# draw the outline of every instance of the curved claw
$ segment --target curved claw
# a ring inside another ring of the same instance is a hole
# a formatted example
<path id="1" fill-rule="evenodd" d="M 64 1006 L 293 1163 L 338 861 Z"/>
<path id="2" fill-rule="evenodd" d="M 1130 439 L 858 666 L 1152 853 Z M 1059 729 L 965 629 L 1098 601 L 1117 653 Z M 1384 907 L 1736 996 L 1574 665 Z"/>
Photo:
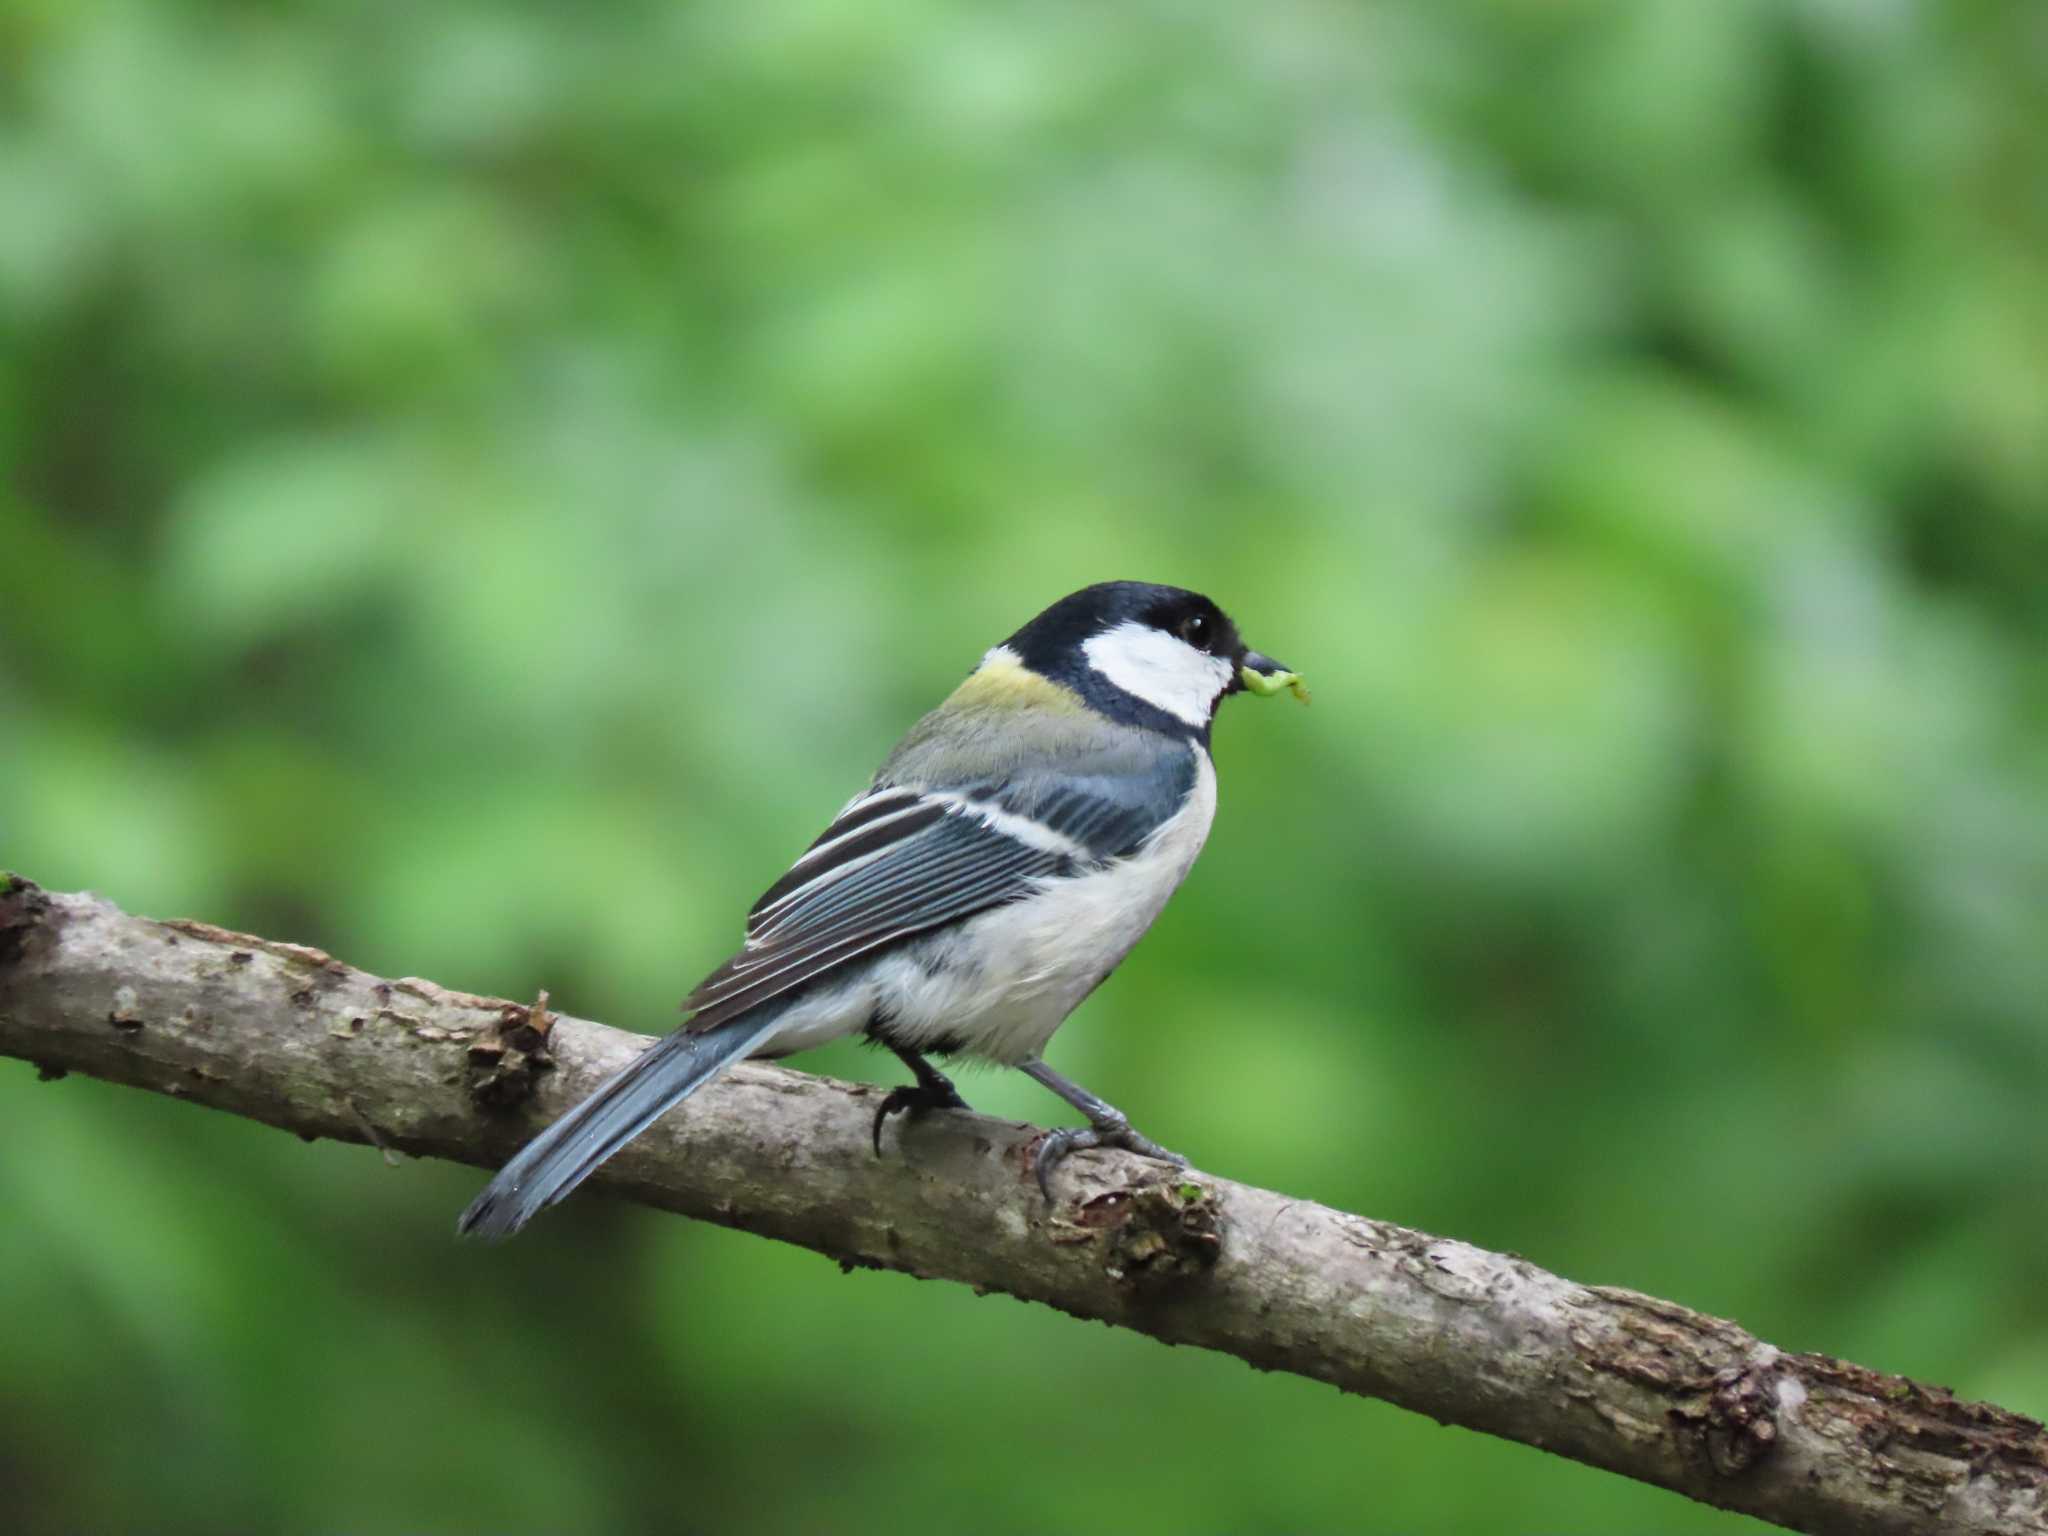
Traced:
<path id="1" fill-rule="evenodd" d="M 1157 1144 L 1126 1125 L 1119 1128 L 1063 1128 L 1048 1132 L 1041 1142 L 1034 1158 L 1034 1172 L 1046 1203 L 1052 1203 L 1051 1174 L 1059 1163 L 1074 1152 L 1102 1146 L 1114 1146 L 1182 1168 L 1189 1166 L 1189 1159 Z"/>
<path id="2" fill-rule="evenodd" d="M 893 1114 L 910 1110 L 916 1097 L 916 1090 L 909 1086 L 897 1086 L 886 1095 L 877 1109 L 872 1126 L 872 1139 L 875 1155 L 880 1158 L 882 1131 L 887 1118 Z"/>
<path id="3" fill-rule="evenodd" d="M 872 1126 L 872 1140 L 876 1157 L 882 1156 L 881 1139 L 885 1122 L 892 1114 L 907 1113 L 914 1117 L 934 1109 L 952 1109 L 967 1110 L 971 1108 L 946 1079 L 939 1078 L 945 1085 L 943 1089 L 923 1084 L 902 1085 L 892 1089 L 883 1099 L 875 1115 Z"/>

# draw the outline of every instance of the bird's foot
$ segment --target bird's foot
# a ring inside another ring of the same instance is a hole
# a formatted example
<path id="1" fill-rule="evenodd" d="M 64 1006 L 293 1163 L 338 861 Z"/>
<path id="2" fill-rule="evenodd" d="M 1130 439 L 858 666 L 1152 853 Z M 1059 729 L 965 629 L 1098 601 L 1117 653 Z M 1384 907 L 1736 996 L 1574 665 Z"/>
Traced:
<path id="1" fill-rule="evenodd" d="M 935 1071 L 930 1071 L 930 1075 L 916 1083 L 896 1087 L 885 1096 L 875 1115 L 872 1128 L 872 1138 L 876 1156 L 881 1156 L 881 1140 L 884 1124 L 893 1114 L 904 1113 L 914 1118 L 936 1109 L 971 1110 L 950 1080 Z"/>
<path id="2" fill-rule="evenodd" d="M 1096 1147 L 1114 1146 L 1182 1168 L 1188 1167 L 1188 1159 L 1159 1145 L 1136 1131 L 1120 1115 L 1113 1119 L 1106 1118 L 1086 1128 L 1065 1128 L 1048 1132 L 1040 1143 L 1034 1159 L 1034 1170 L 1045 1201 L 1052 1202 L 1051 1174 L 1058 1164 L 1074 1152 Z"/>

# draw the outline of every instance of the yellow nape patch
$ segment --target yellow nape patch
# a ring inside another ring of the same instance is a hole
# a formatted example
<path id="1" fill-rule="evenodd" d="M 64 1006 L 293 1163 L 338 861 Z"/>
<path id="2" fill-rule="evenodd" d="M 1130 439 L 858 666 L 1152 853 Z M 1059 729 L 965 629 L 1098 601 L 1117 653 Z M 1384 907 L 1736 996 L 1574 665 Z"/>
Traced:
<path id="1" fill-rule="evenodd" d="M 1086 713 L 1086 706 L 1076 693 L 1024 667 L 1015 657 L 999 650 L 986 657 L 980 667 L 960 684 L 947 701 L 947 708 L 988 708 L 1015 709 L 1027 707 L 1078 713 Z"/>

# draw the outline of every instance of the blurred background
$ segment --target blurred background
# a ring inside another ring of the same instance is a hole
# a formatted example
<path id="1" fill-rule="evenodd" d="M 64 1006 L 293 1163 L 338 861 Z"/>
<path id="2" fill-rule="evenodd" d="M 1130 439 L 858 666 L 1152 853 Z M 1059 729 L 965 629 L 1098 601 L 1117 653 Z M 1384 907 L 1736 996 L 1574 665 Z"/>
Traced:
<path id="1" fill-rule="evenodd" d="M 1222 809 L 1208 854 L 1151 939 L 1059 1036 L 1050 1057 L 1205 1168 L 1729 1314 L 1783 1347 L 1829 1351 L 2048 1415 L 2048 281 L 2048 11 L 2032 0 L 1285 0 L 1272 4 L 278 5 L 25 0 L 0 21 L 0 863 L 49 886 L 323 946 L 351 961 L 655 1031 L 737 937 L 741 911 L 985 647 L 1071 587 L 1120 576 L 1203 588 L 1315 685 L 1316 707 L 1233 705 L 1219 725 Z M 14 1529 L 350 1531 L 1739 1531 L 1752 1523 L 1288 1377 L 589 1197 L 498 1252 L 452 1241 L 476 1172 L 294 1138 L 133 1092 L 0 1061 L 0 1472 Z M 966 1080 L 977 1107 L 1044 1122 L 1060 1107 L 1013 1073 Z M 796 1064 L 892 1082 L 895 1063 L 846 1047 Z"/>

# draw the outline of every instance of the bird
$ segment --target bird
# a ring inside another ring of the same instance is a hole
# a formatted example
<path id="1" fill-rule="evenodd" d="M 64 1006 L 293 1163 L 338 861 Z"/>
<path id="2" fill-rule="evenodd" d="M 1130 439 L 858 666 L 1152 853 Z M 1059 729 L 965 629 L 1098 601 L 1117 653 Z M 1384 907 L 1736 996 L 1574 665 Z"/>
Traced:
<path id="1" fill-rule="evenodd" d="M 1121 1111 L 1051 1068 L 1041 1056 L 1054 1031 L 1124 959 L 1188 874 L 1210 831 L 1217 798 L 1210 734 L 1221 701 L 1233 694 L 1309 696 L 1300 675 L 1244 643 L 1234 622 L 1208 597 L 1173 586 L 1114 580 L 1063 596 L 987 653 L 951 695 L 909 729 L 862 791 L 749 909 L 743 947 L 698 984 L 681 1005 L 688 1018 L 534 1137 L 493 1178 L 459 1218 L 458 1232 L 501 1240 L 562 1199 L 654 1121 L 741 1058 L 774 1058 L 856 1034 L 895 1053 L 914 1080 L 887 1093 L 873 1118 L 875 1155 L 890 1117 L 969 1108 L 953 1082 L 927 1058 L 965 1056 L 1019 1068 L 1084 1116 L 1088 1126 L 1050 1130 L 1039 1143 L 1032 1170 L 1048 1203 L 1058 1162 L 1081 1149 L 1113 1145 L 1184 1168 L 1186 1160 L 1139 1133 Z"/>

